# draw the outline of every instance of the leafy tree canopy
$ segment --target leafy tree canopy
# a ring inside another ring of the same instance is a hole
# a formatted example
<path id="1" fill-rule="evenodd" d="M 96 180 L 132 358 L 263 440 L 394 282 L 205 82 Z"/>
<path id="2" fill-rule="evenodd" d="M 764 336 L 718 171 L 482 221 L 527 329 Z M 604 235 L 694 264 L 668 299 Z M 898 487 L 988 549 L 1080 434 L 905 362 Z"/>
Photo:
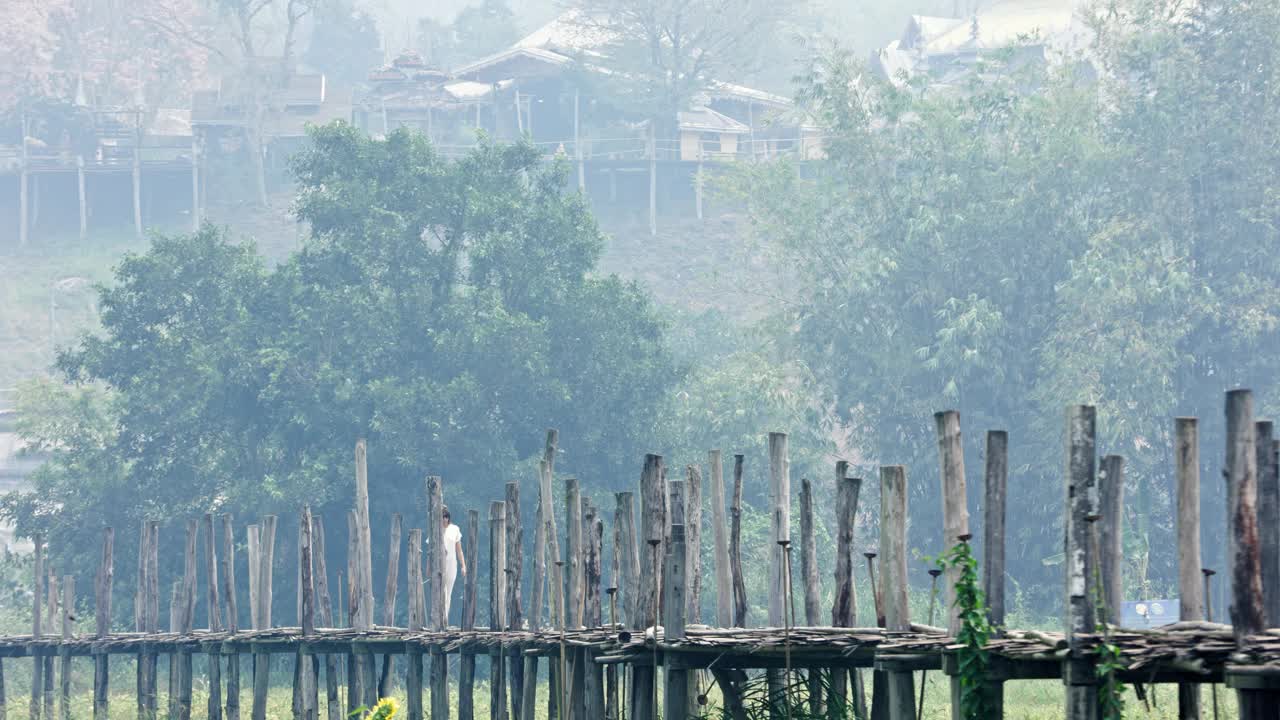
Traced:
<path id="1" fill-rule="evenodd" d="M 967 431 L 971 513 L 978 510 L 974 479 L 982 478 L 981 432 L 991 427 L 1011 430 L 1010 569 L 1025 586 L 1045 588 L 1045 603 L 1058 599 L 1054 558 L 1061 550 L 1061 514 L 1063 406 L 1083 402 L 1099 405 L 1099 450 L 1128 458 L 1129 545 L 1135 593 L 1164 593 L 1175 576 L 1171 516 L 1173 416 L 1203 417 L 1202 449 L 1207 463 L 1220 456 L 1222 391 L 1241 385 L 1260 390 L 1260 413 L 1275 409 L 1280 268 L 1274 248 L 1280 239 L 1280 152 L 1273 141 L 1280 112 L 1276 63 L 1280 4 L 1207 1 L 1190 10 L 1175 1 L 1130 0 L 1120 12 L 1099 19 L 1092 56 L 1101 80 L 1073 66 L 1016 69 L 1000 55 L 987 55 L 962 93 L 877 82 L 851 56 L 832 50 L 803 79 L 801 99 L 826 130 L 829 161 L 797 174 L 792 164 L 749 168 L 734 180 L 782 277 L 769 282 L 787 292 L 774 323 L 779 339 L 812 374 L 810 389 L 857 438 L 867 463 L 904 463 L 913 469 L 913 536 L 924 553 L 941 550 L 936 451 L 930 415 L 949 406 L 962 410 Z M 1207 532 L 1221 529 L 1223 513 L 1205 510 Z M 1205 483 L 1207 509 L 1219 501 L 1219 484 Z"/>
<path id="2" fill-rule="evenodd" d="M 351 501 L 354 441 L 367 436 L 373 512 L 380 517 L 419 506 L 424 476 L 444 476 L 447 502 L 461 510 L 498 496 L 519 460 L 540 452 L 543 428 L 559 427 L 567 453 L 559 465 L 601 488 L 630 479 L 675 371 L 649 298 L 635 285 L 592 274 L 603 238 L 580 196 L 565 192 L 565 168 L 547 165 L 532 147 L 484 145 L 457 162 L 441 159 L 422 136 L 402 130 L 379 142 L 339 122 L 312 131 L 312 147 L 296 158 L 298 216 L 311 226 L 312 237 L 298 253 L 276 269 L 265 269 L 252 247 L 231 242 L 215 227 L 193 235 L 157 239 L 151 249 L 120 264 L 114 284 L 101 291 L 103 332 L 60 356 L 59 367 L 84 389 L 31 388 L 29 406 L 54 408 L 32 416 L 23 431 L 54 457 L 36 476 L 34 492 L 8 497 L 4 507 L 24 534 L 43 528 L 57 554 L 96 546 L 94 517 L 128 534 L 141 518 L 182 519 L 213 510 L 249 518 L 272 511 L 292 520 L 303 501 L 331 514 L 330 527 L 339 527 Z M 92 553 L 60 559 L 92 567 Z"/>

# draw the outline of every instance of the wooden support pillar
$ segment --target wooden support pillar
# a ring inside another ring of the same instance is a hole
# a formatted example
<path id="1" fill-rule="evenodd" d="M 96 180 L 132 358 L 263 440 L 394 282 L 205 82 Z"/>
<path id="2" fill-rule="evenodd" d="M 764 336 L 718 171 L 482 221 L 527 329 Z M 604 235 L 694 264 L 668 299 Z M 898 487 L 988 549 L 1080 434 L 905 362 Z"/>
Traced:
<path id="1" fill-rule="evenodd" d="M 908 598 L 907 556 L 906 535 L 908 493 L 906 471 L 903 466 L 881 466 L 880 555 L 882 560 L 880 581 L 887 631 L 910 631 L 910 616 Z M 908 671 L 893 671 L 886 673 L 888 720 L 915 720 L 914 676 Z"/>
<path id="2" fill-rule="evenodd" d="M 395 610 L 398 591 L 398 576 L 403 521 L 401 513 L 394 513 L 391 520 L 390 531 L 390 539 L 384 595 L 383 620 L 386 626 L 395 626 Z M 383 662 L 378 685 L 378 698 L 390 697 L 392 693 L 392 678 L 395 661 L 393 655 L 389 653 L 383 655 Z"/>
<path id="3" fill-rule="evenodd" d="M 602 606 L 600 589 L 602 576 L 601 556 L 603 541 L 603 524 L 595 507 L 590 507 L 584 514 L 584 625 L 594 628 L 602 626 Z M 584 718 L 605 718 L 604 678 L 603 667 L 594 661 L 595 652 L 585 648 L 580 651 L 578 662 L 582 682 L 580 686 L 583 699 Z"/>
<path id="4" fill-rule="evenodd" d="M 853 543 L 856 536 L 856 526 L 861 479 L 848 477 L 848 462 L 837 461 L 835 468 L 836 504 L 835 511 L 837 523 L 836 544 L 835 591 L 832 611 L 832 624 L 836 627 L 855 627 L 857 620 L 857 600 L 854 585 L 854 568 L 855 558 Z M 843 670 L 832 671 L 831 695 L 848 703 L 857 719 L 863 720 L 867 717 L 865 693 L 860 669 L 851 669 L 846 676 Z M 846 691 L 846 679 L 852 686 L 852 696 Z M 838 711 L 839 703 L 828 706 Z"/>
<path id="5" fill-rule="evenodd" d="M 633 629 L 642 629 L 645 625 L 637 614 L 640 590 L 640 569 L 639 550 L 637 546 L 634 503 L 634 492 L 620 492 L 615 494 L 616 507 L 615 514 L 615 526 L 618 548 L 620 577 L 615 581 L 622 596 L 622 608 L 625 621 L 624 626 Z"/>
<path id="6" fill-rule="evenodd" d="M 1099 519 L 1099 562 L 1104 615 L 1098 620 L 1112 624 L 1119 624 L 1121 603 L 1123 596 L 1123 508 L 1124 486 L 1124 458 L 1115 454 L 1104 457 L 1098 481 L 1100 505 L 1098 509 Z"/>
<path id="7" fill-rule="evenodd" d="M 506 580 L 506 557 L 505 503 L 500 501 L 491 502 L 489 513 L 489 552 L 490 584 L 489 589 L 490 605 L 489 628 L 505 628 Z M 500 648 L 494 648 L 490 653 L 490 720 L 504 720 L 506 707 L 506 691 L 504 661 L 504 654 Z"/>
<path id="8" fill-rule="evenodd" d="M 407 629 L 411 631 L 421 631 L 425 625 L 425 597 L 423 573 L 423 534 L 421 529 L 414 528 L 409 532 L 406 556 L 407 565 L 408 603 Z M 423 660 L 422 647 L 412 643 L 407 649 L 406 692 L 406 713 L 408 720 L 423 720 Z M 463 655 L 460 672 L 459 717 L 465 720 L 472 720 L 472 716 L 464 713 L 466 701 L 471 700 L 469 680 L 474 680 L 474 655 Z M 468 676 L 467 659 L 470 659 L 470 676 Z M 468 550 L 474 552 L 473 546 L 468 546 Z"/>
<path id="9" fill-rule="evenodd" d="M 1226 545 L 1231 584 L 1230 616 L 1237 647 L 1244 651 L 1249 636 L 1261 633 L 1265 627 L 1265 611 L 1262 589 L 1261 554 L 1257 511 L 1258 493 L 1257 439 L 1251 391 L 1242 389 L 1228 392 L 1226 398 L 1226 453 L 1224 472 L 1227 488 L 1227 530 Z M 1240 720 L 1274 720 L 1280 697 L 1276 691 L 1238 687 L 1237 694 Z"/>
<path id="10" fill-rule="evenodd" d="M 114 576 L 114 528 L 108 527 L 104 530 L 100 564 L 95 580 L 95 625 L 96 637 L 103 638 L 111 632 L 112 596 Z M 105 652 L 94 656 L 95 663 L 94 682 L 94 720 L 107 720 L 109 707 L 109 669 L 108 656 Z"/>
<path id="11" fill-rule="evenodd" d="M 299 558 L 302 600 L 302 611 L 300 619 L 301 632 L 304 638 L 314 637 L 316 633 L 316 604 L 314 584 L 313 539 L 312 519 L 310 506 L 304 506 L 300 524 L 300 537 Z M 309 649 L 304 649 L 298 657 L 301 692 L 301 707 L 303 720 L 318 720 L 317 696 L 317 684 Z"/>
<path id="12" fill-rule="evenodd" d="M 743 501 L 743 483 L 744 455 L 735 454 L 734 461 L 733 491 L 730 518 L 729 558 L 730 565 L 733 600 L 733 627 L 746 627 L 748 609 L 742 565 L 741 542 L 741 528 Z"/>
<path id="13" fill-rule="evenodd" d="M 72 716 L 71 707 L 71 656 L 69 650 L 61 647 L 59 651 L 60 669 L 60 686 L 59 707 L 61 720 L 71 720 Z M 62 599 L 60 616 L 61 624 L 61 639 L 65 642 L 70 641 L 73 635 L 73 624 L 72 615 L 75 605 L 74 575 L 64 575 L 62 581 Z"/>
<path id="14" fill-rule="evenodd" d="M 582 627 L 582 609 L 581 605 L 582 591 L 582 517 L 579 484 L 576 478 L 569 477 L 565 479 L 566 554 L 565 559 L 565 595 L 567 606 L 567 625 L 572 628 Z"/>
<path id="15" fill-rule="evenodd" d="M 55 664 L 53 655 L 46 655 L 43 659 L 44 663 L 43 676 L 43 707 L 42 711 L 45 718 L 54 719 L 55 707 Z M 46 606 L 45 610 L 51 630 L 57 627 L 59 612 L 58 578 L 55 574 L 53 568 L 48 568 L 47 579 Z"/>
<path id="16" fill-rule="evenodd" d="M 333 627 L 335 615 L 332 597 L 328 583 L 325 536 L 322 518 L 317 515 L 311 518 L 316 609 L 316 617 L 320 627 Z M 327 652 L 324 657 L 326 696 L 326 720 L 342 720 L 343 714 L 339 692 L 339 683 L 337 661 L 333 654 Z M 419 691 L 419 704 L 421 695 Z"/>
<path id="17" fill-rule="evenodd" d="M 772 432 L 769 436 L 770 477 L 769 498 L 771 521 L 771 532 L 769 545 L 768 582 L 768 622 L 770 627 L 782 627 L 788 622 L 785 602 L 788 580 L 783 568 L 785 564 L 783 542 L 790 542 L 790 485 L 788 439 L 786 433 Z M 766 671 L 768 696 L 771 700 L 771 716 L 777 715 L 777 700 L 784 697 L 786 679 L 781 670 L 771 669 Z"/>
<path id="18" fill-rule="evenodd" d="M 273 625 L 271 617 L 274 550 L 277 520 L 276 516 L 264 516 L 259 533 L 258 556 L 256 563 L 251 559 L 251 573 L 255 566 L 257 570 L 256 593 L 256 612 L 258 624 L 255 629 L 262 630 L 270 629 Z M 255 651 L 253 655 L 253 697 L 252 716 L 253 720 L 266 720 L 266 708 L 270 687 L 270 674 L 271 654 Z"/>
<path id="19" fill-rule="evenodd" d="M 372 571 L 372 550 L 367 468 L 367 444 L 365 438 L 359 438 L 354 449 L 354 459 L 356 480 L 355 495 L 355 548 L 353 574 L 349 575 L 348 581 L 351 588 L 349 595 L 354 613 L 352 626 L 358 631 L 367 632 L 374 628 L 374 602 Z M 358 692 L 355 699 L 358 705 L 372 707 L 377 703 L 376 658 L 365 649 L 354 654 L 355 668 Z"/>
<path id="20" fill-rule="evenodd" d="M 178 631 L 185 635 L 191 634 L 194 628 L 194 617 L 198 582 L 197 571 L 197 544 L 199 529 L 199 520 L 192 519 L 187 522 L 184 558 L 184 571 L 181 587 Z M 192 712 L 193 666 L 192 651 L 184 647 L 175 654 L 178 664 L 177 680 L 179 696 L 177 702 L 177 707 L 179 720 L 190 720 Z"/>
<path id="21" fill-rule="evenodd" d="M 32 639 L 39 639 L 43 636 L 42 617 L 43 612 L 45 575 L 43 537 L 40 532 L 33 535 L 33 574 Z M 44 662 L 42 657 L 33 655 L 32 660 L 30 714 L 31 720 L 39 720 L 41 716 L 41 690 L 43 686 L 43 678 Z"/>
<path id="22" fill-rule="evenodd" d="M 557 449 L 558 435 L 556 430 L 548 429 L 544 457 L 540 464 L 540 483 L 539 502 L 543 519 L 546 544 L 546 563 L 550 572 L 549 580 L 550 618 L 553 627 L 562 627 L 564 622 L 563 591 L 563 565 L 560 553 L 560 545 L 553 507 L 552 482 L 554 473 L 554 461 Z M 548 664 L 548 718 L 559 718 L 559 710 L 561 679 L 559 675 L 559 663 L 551 660 Z"/>
<path id="23" fill-rule="evenodd" d="M 504 627 L 514 632 L 521 631 L 523 620 L 521 590 L 521 583 L 523 567 L 523 534 L 520 515 L 520 495 L 518 482 L 507 482 L 505 488 L 505 571 L 506 575 Z M 508 652 L 509 676 L 510 720 L 520 720 L 523 714 L 524 684 L 524 664 L 520 648 L 514 648 Z"/>
<path id="24" fill-rule="evenodd" d="M 800 553 L 801 575 L 804 587 L 804 617 L 805 625 L 812 627 L 820 625 L 819 587 L 814 524 L 812 483 L 806 478 L 802 478 L 800 494 L 800 520 L 801 530 Z M 820 675 L 820 671 L 815 668 L 808 671 L 807 679 L 809 707 L 811 713 L 816 716 L 825 713 L 825 704 L 823 696 L 824 687 Z"/>
<path id="25" fill-rule="evenodd" d="M 652 569 L 661 553 L 665 533 L 666 517 L 663 458 L 659 455 L 647 454 L 640 480 L 641 505 L 640 512 L 641 536 L 645 543 L 644 549 L 647 553 L 640 558 L 643 566 L 649 569 L 646 573 L 657 580 L 661 575 L 655 575 Z M 638 665 L 633 667 L 633 680 L 631 690 L 631 720 L 654 720 L 656 715 L 655 700 L 655 667 Z M 660 603 L 661 581 L 642 584 L 636 608 L 637 627 L 641 629 L 656 625 Z"/>
<path id="26" fill-rule="evenodd" d="M 88 218 L 86 185 L 85 166 L 84 156 L 80 155 L 77 158 L 77 191 L 79 218 L 79 236 L 81 240 L 87 239 L 88 232 L 87 227 Z"/>
<path id="27" fill-rule="evenodd" d="M 226 628 L 233 637 L 239 629 L 238 603 L 236 589 L 234 533 L 232 517 L 225 513 L 222 517 L 223 552 L 220 562 L 223 581 L 223 593 L 226 609 Z M 226 686 L 225 715 L 228 720 L 240 720 L 240 658 L 238 653 L 224 647 L 223 653 L 226 657 Z"/>
<path id="28" fill-rule="evenodd" d="M 1097 575 L 1093 544 L 1090 540 L 1092 518 L 1097 514 L 1096 457 L 1096 409 L 1091 406 L 1072 406 L 1067 409 L 1067 456 L 1065 542 L 1064 548 L 1067 596 L 1066 601 L 1066 635 L 1071 655 L 1064 663 L 1064 681 L 1067 687 L 1065 717 L 1069 720 L 1092 720 L 1098 716 L 1098 694 L 1093 661 L 1087 652 L 1078 646 L 1076 635 L 1093 633 L 1096 628 L 1095 600 L 1097 596 Z"/>
<path id="29" fill-rule="evenodd" d="M 445 554 L 443 544 L 443 480 L 438 476 L 429 476 L 426 481 L 427 513 L 426 562 L 430 591 L 428 629 L 438 631 L 446 630 L 444 575 Z M 437 649 L 433 649 L 430 656 L 430 717 L 434 720 L 449 720 L 449 704 L 447 670 L 447 657 Z"/>
<path id="30" fill-rule="evenodd" d="M 1008 462 L 1008 437 L 1006 431 L 994 430 L 987 432 L 984 481 L 984 497 L 983 590 L 987 602 L 988 616 L 997 637 L 1002 633 L 1005 615 L 1005 530 Z M 1000 681 L 994 681 L 988 687 L 991 710 L 1003 716 L 1004 683 Z"/>
<path id="31" fill-rule="evenodd" d="M 715 565 L 716 601 L 716 627 L 727 628 L 732 626 L 732 584 L 729 560 L 729 549 L 727 511 L 721 451 L 717 449 L 708 452 L 708 462 L 711 479 L 711 498 Z"/>
<path id="32" fill-rule="evenodd" d="M 687 599 L 685 621 L 694 624 L 701 624 L 702 568 L 701 561 L 702 491 L 702 478 L 700 470 L 697 465 L 691 465 L 686 468 L 686 500 L 685 513 L 686 559 L 685 569 L 688 580 L 685 595 Z"/>
<path id="33" fill-rule="evenodd" d="M 1264 624 L 1267 628 L 1280 626 L 1280 467 L 1277 460 L 1273 423 L 1269 421 L 1258 421 L 1256 425 L 1256 447 L 1258 475 L 1257 507 L 1260 548 L 1261 577 L 1265 610 Z"/>
<path id="34" fill-rule="evenodd" d="M 216 546 L 218 541 L 212 513 L 206 513 L 203 519 L 203 524 L 205 539 L 204 558 L 206 571 L 206 605 L 207 629 L 212 632 L 221 632 L 222 625 L 219 590 L 220 586 Z M 219 652 L 208 652 L 207 657 L 207 668 L 206 672 L 208 696 L 206 706 L 206 714 L 209 720 L 221 720 L 222 714 L 221 671 L 221 660 Z"/>
<path id="35" fill-rule="evenodd" d="M 671 522 L 665 560 L 663 619 L 664 634 L 667 642 L 685 637 L 687 590 L 685 521 L 683 481 L 673 480 L 669 482 Z M 664 695 L 663 718 L 689 718 L 690 696 L 689 673 L 678 655 L 668 655 L 664 661 Z"/>
<path id="36" fill-rule="evenodd" d="M 538 484 L 539 497 L 535 507 L 532 591 L 529 605 L 528 622 L 530 630 L 538 630 L 541 626 L 546 569 L 545 550 L 545 530 L 541 510 L 541 483 Z M 513 716 L 510 720 L 535 720 L 538 678 L 538 658 L 534 656 L 523 657 L 523 680 L 521 704 L 521 715 Z"/>
<path id="37" fill-rule="evenodd" d="M 461 629 L 470 630 L 475 629 L 478 593 L 478 572 L 468 572 L 464 582 L 463 610 L 461 620 Z M 469 661 L 469 668 L 463 665 L 463 669 L 469 669 L 471 676 L 465 694 L 461 686 L 461 671 L 460 669 L 459 717 L 463 720 L 474 720 L 474 693 L 473 689 L 475 669 L 475 656 L 472 654 L 463 658 Z M 477 562 L 479 558 L 478 545 L 480 518 L 479 512 L 475 510 L 467 510 L 467 547 L 472 548 Z M 462 700 L 464 693 L 471 708 L 468 715 L 464 717 L 462 713 Z"/>
<path id="38" fill-rule="evenodd" d="M 1201 577 L 1200 514 L 1200 495 L 1198 421 L 1194 418 L 1182 417 L 1175 420 L 1175 448 L 1176 506 L 1178 557 L 1178 581 L 1181 621 L 1200 621 L 1205 619 Z M 1199 684 L 1182 683 L 1178 686 L 1179 720 L 1200 720 L 1200 688 Z"/>
<path id="39" fill-rule="evenodd" d="M 934 414 L 940 460 L 943 521 L 943 538 L 941 552 L 945 552 L 958 542 L 960 536 L 969 534 L 966 482 L 962 438 L 959 412 L 952 410 Z M 946 626 L 950 635 L 954 637 L 961 628 L 960 610 L 955 603 L 955 585 L 960 573 L 960 569 L 952 567 L 946 570 L 944 578 L 944 603 L 948 619 Z"/>

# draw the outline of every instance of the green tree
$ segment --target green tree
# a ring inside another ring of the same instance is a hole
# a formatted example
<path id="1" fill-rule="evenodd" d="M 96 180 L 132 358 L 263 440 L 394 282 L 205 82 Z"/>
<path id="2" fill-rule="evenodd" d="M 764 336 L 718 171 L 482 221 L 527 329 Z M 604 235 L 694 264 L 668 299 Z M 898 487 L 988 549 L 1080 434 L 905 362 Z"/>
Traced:
<path id="1" fill-rule="evenodd" d="M 422 136 L 402 130 L 379 142 L 342 123 L 312 130 L 312 148 L 296 157 L 297 215 L 311 226 L 313 237 L 290 260 L 268 272 L 250 246 L 231 243 L 216 229 L 158 241 L 147 253 L 124 260 L 113 285 L 101 292 L 103 332 L 63 355 L 59 364 L 71 379 L 107 387 L 112 409 L 95 458 L 111 458 L 110 472 L 86 475 L 76 460 L 88 451 L 85 440 L 58 438 L 39 425 L 29 431 L 54 454 L 32 493 L 10 496 L 4 508 L 26 534 L 40 528 L 62 538 L 84 525 L 84 509 L 100 502 L 97 517 L 117 527 L 124 544 L 141 517 L 180 521 L 210 510 L 232 512 L 242 519 L 278 511 L 286 528 L 307 501 L 340 529 L 350 500 L 354 440 L 367 437 L 374 516 L 421 509 L 422 479 L 429 473 L 444 476 L 447 502 L 462 511 L 499 496 L 520 460 L 540 452 L 543 428 L 560 428 L 566 469 L 601 487 L 629 480 L 675 374 L 660 323 L 647 296 L 636 286 L 592 273 L 603 240 L 581 197 L 565 192 L 566 169 L 545 164 L 535 148 L 485 144 L 458 162 L 441 159 Z M 75 551 L 93 543 L 51 545 L 60 559 L 90 564 Z"/>
<path id="2" fill-rule="evenodd" d="M 1060 552 L 1062 407 L 1084 401 L 1099 405 L 1099 451 L 1127 456 L 1130 568 L 1138 592 L 1165 593 L 1174 577 L 1171 507 L 1172 417 L 1190 413 L 1205 418 L 1202 448 L 1208 458 L 1221 448 L 1221 392 L 1237 385 L 1260 389 L 1262 414 L 1274 408 L 1280 269 L 1272 249 L 1280 238 L 1280 162 L 1274 142 L 1280 99 L 1274 62 L 1280 38 L 1268 30 L 1280 17 L 1280 3 L 1200 3 L 1192 10 L 1164 0 L 1130 0 L 1117 13 L 1097 18 L 1092 74 L 1073 62 L 1046 68 L 1006 65 L 1002 54 L 987 54 L 961 93 L 875 82 L 846 53 L 826 53 L 802 81 L 801 100 L 826 131 L 828 160 L 798 174 L 791 163 L 745 169 L 732 185 L 751 209 L 764 253 L 778 270 L 768 289 L 781 295 L 773 328 L 814 379 L 809 390 L 830 402 L 845 423 L 858 429 L 865 458 L 912 467 L 913 541 L 927 551 L 940 547 L 932 411 L 959 407 L 971 439 L 990 427 L 1011 430 L 1010 518 L 1011 570 L 1026 587 L 1052 588 L 1057 569 L 1043 565 Z M 969 440 L 969 478 L 981 478 L 980 441 Z M 1059 593 L 1046 590 L 1041 608 L 1050 610 Z M 1222 491 L 1210 482 L 1205 502 L 1215 502 Z M 1206 527 L 1220 530 L 1221 517 L 1209 513 Z"/>

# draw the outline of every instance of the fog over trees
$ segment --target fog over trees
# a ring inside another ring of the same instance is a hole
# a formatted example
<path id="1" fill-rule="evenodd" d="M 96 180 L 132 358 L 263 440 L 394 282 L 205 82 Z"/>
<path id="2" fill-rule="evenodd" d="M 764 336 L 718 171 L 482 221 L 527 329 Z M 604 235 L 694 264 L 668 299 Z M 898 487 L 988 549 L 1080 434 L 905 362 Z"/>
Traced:
<path id="1" fill-rule="evenodd" d="M 416 3 L 393 0 L 12 0 L 0 6 L 0 142 L 4 203 L 18 196 L 20 157 L 61 155 L 75 178 L 76 138 L 103 132 L 102 108 L 127 109 L 150 123 L 216 89 L 216 106 L 239 124 L 201 146 L 193 208 L 112 262 L 95 297 L 98 317 L 59 339 L 55 361 L 17 377 L 17 432 L 45 462 L 0 508 L 20 536 L 45 531 L 59 569 L 91 577 L 100 523 L 115 524 L 123 548 L 144 518 L 174 523 L 206 511 L 290 514 L 306 501 L 338 528 L 350 503 L 352 446 L 367 437 L 375 515 L 421 507 L 422 477 L 442 474 L 450 507 L 479 507 L 513 478 L 532 483 L 546 427 L 559 428 L 566 472 L 609 508 L 608 492 L 634 488 L 645 452 L 663 453 L 674 473 L 716 448 L 748 455 L 748 532 L 765 537 L 766 431 L 791 432 L 794 477 L 813 478 L 824 507 L 821 533 L 834 532 L 832 466 L 845 459 L 866 479 L 880 463 L 908 466 L 912 548 L 920 558 L 943 550 L 934 411 L 962 412 L 970 478 L 982 478 L 981 435 L 988 428 L 1010 431 L 1009 606 L 1031 618 L 1061 612 L 1064 406 L 1085 401 L 1099 406 L 1099 451 L 1127 457 L 1126 598 L 1174 594 L 1172 418 L 1203 417 L 1206 564 L 1217 564 L 1225 516 L 1220 482 L 1222 392 L 1251 386 L 1263 418 L 1280 411 L 1280 43 L 1280 0 L 1120 0 L 1097 2 L 639 0 Z M 512 60 L 562 65 L 566 94 L 459 68 L 502 54 L 558 16 L 594 41 L 589 48 L 544 44 Z M 42 241 L 22 247 L 6 225 L 0 249 L 12 328 L 27 302 L 43 334 L 50 289 L 19 285 Z M 337 120 L 292 97 L 299 66 L 351 100 Z M 378 72 L 432 78 L 430 89 L 371 97 Z M 874 543 L 875 482 L 865 484 L 858 543 Z M 197 232 L 199 200 L 222 192 L 234 197 Z M 1077 44 L 1025 17 L 1061 17 L 1064 6 Z M 194 158 L 151 188 L 188 190 Z M 659 202 L 672 209 L 652 237 L 646 220 Z M 605 109 L 613 123 L 592 135 L 579 129 Z M 408 128 L 409 99 L 435 102 Z M 0 321 L 0 341 L 18 349 L 22 334 Z M 978 483 L 971 479 L 969 511 L 979 513 Z M 89 253 L 94 234 L 69 246 Z M 249 225 L 270 212 L 276 225 Z"/>

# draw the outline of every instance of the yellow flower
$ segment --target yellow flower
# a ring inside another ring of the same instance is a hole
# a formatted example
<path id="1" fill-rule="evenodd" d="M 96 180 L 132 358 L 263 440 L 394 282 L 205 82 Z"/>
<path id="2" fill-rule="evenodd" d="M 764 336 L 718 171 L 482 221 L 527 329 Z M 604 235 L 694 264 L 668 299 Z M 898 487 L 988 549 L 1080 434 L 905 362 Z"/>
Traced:
<path id="1" fill-rule="evenodd" d="M 390 720 L 396 716 L 398 710 L 398 706 L 395 700 L 391 698 L 382 698 L 375 706 L 368 717 L 368 720 Z"/>

